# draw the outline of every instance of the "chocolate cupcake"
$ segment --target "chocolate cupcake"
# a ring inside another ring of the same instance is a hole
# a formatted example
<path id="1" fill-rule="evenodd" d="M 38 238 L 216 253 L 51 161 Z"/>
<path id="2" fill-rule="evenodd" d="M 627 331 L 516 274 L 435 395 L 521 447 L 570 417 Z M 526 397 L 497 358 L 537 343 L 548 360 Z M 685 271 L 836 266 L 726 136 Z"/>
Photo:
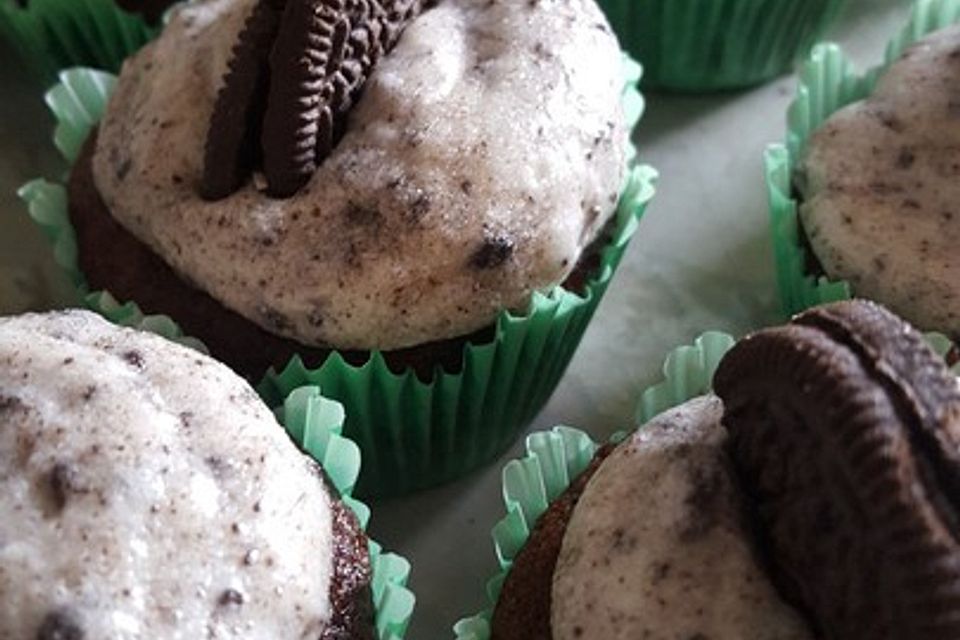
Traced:
<path id="1" fill-rule="evenodd" d="M 859 77 L 835 46 L 818 49 L 802 76 L 804 91 L 791 108 L 789 148 L 771 148 L 767 160 L 778 274 L 785 313 L 794 313 L 817 303 L 855 295 L 880 302 L 922 329 L 960 337 L 960 290 L 956 285 L 960 264 L 953 257 L 954 238 L 960 231 L 952 188 L 958 169 L 952 133 L 957 110 L 951 88 L 960 78 L 957 56 L 960 49 L 960 27 L 948 25 L 960 4 L 946 0 L 918 2 L 909 27 L 889 46 L 887 62 L 881 69 Z"/>
<path id="2" fill-rule="evenodd" d="M 383 571 L 356 516 L 317 461 L 301 453 L 253 391 L 225 367 L 193 351 L 148 334 L 118 328 L 87 312 L 72 311 L 0 319 L 0 412 L 5 427 L 0 434 L 0 596 L 0 636 L 13 638 L 174 637 L 256 637 L 375 638 L 377 625 L 397 631 L 397 620 L 386 620 L 373 601 L 372 588 L 396 589 L 397 576 L 373 575 Z M 352 456 L 328 425 L 326 439 L 337 441 L 346 462 Z M 351 475 L 332 470 L 340 484 Z"/>
<path id="3" fill-rule="evenodd" d="M 563 428 L 529 438 L 527 459 L 510 463 L 503 472 L 508 515 L 493 531 L 504 573 L 491 583 L 493 610 L 457 624 L 458 638 L 473 640 L 523 638 L 954 638 L 960 605 L 960 540 L 955 503 L 960 475 L 960 434 L 955 425 L 960 405 L 960 386 L 945 362 L 908 324 L 872 303 L 856 301 L 817 308 L 785 327 L 763 331 L 734 345 L 714 334 L 674 353 L 668 369 L 676 376 L 646 392 L 644 406 L 654 407 L 672 388 L 680 405 L 658 415 L 622 442 L 598 446 L 583 433 Z M 713 373 L 716 396 L 703 387 Z"/>
<path id="4" fill-rule="evenodd" d="M 160 39 L 129 60 L 116 84 L 103 77 L 112 95 L 95 137 L 89 139 L 74 168 L 69 185 L 69 218 L 76 233 L 78 282 L 137 304 L 137 313 L 161 314 L 253 382 L 274 368 L 260 389 L 271 403 L 308 380 L 348 405 L 348 431 L 375 462 L 362 481 L 364 492 L 401 492 L 462 474 L 502 450 L 545 401 L 565 367 L 649 198 L 651 173 L 634 169 L 627 135 L 643 104 L 632 88 L 637 69 L 624 73 L 617 43 L 593 0 L 565 4 L 493 4 L 459 0 L 424 8 L 417 2 L 384 3 L 234 0 L 195 3 L 177 10 Z M 90 302 L 104 312 L 114 299 L 98 296 Z"/>

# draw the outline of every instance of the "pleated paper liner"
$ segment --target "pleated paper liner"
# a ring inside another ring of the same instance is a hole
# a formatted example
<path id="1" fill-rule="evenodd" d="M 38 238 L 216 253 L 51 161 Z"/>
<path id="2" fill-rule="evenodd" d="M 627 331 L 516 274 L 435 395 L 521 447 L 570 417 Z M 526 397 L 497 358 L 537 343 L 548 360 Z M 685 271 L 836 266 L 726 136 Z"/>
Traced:
<path id="1" fill-rule="evenodd" d="M 351 497 L 361 466 L 361 454 L 356 444 L 342 435 L 344 411 L 341 405 L 322 396 L 319 387 L 302 387 L 291 392 L 277 411 L 278 418 L 294 441 L 305 451 L 319 462 L 343 500 L 357 515 L 364 530 L 371 514 L 367 506 Z M 373 573 L 372 591 L 377 635 L 377 640 L 401 640 L 404 636 L 414 608 L 415 599 L 413 594 L 406 586 L 410 571 L 410 562 L 395 554 L 384 553 L 379 545 L 370 540 L 370 556 Z"/>
<path id="2" fill-rule="evenodd" d="M 803 58 L 829 27 L 847 0 L 599 0 L 624 48 L 645 66 L 644 88 L 684 91 L 711 91 L 740 88 L 758 84 L 791 70 L 795 62 Z"/>
<path id="3" fill-rule="evenodd" d="M 539 518 L 548 508 L 590 464 L 600 444 L 584 431 L 560 425 L 551 430 L 531 434 L 526 440 L 526 456 L 509 462 L 502 471 L 502 489 L 506 515 L 493 527 L 492 534 L 499 571 L 487 584 L 488 608 L 480 614 L 461 620 L 453 627 L 457 640 L 488 640 L 490 636 L 490 621 L 503 584 L 511 568 L 514 559 L 526 543 Z M 669 354 L 663 367 L 663 380 L 642 393 L 636 412 L 636 426 L 640 428 L 659 414 L 712 391 L 712 379 L 721 360 L 736 342 L 728 333 L 705 332 L 692 344 L 676 348 Z M 955 346 L 941 334 L 926 334 L 927 342 L 942 356 L 946 356 Z M 620 442 L 626 435 L 619 433 L 610 438 L 612 442 Z M 960 363 L 953 367 L 954 375 L 960 375 Z"/>
<path id="4" fill-rule="evenodd" d="M 786 144 L 771 145 L 765 153 L 765 170 L 777 281 L 783 313 L 788 316 L 825 302 L 848 298 L 855 294 L 848 283 L 812 274 L 808 268 L 812 257 L 803 242 L 798 213 L 800 203 L 793 187 L 793 173 L 804 153 L 810 136 L 836 111 L 871 94 L 879 77 L 902 53 L 909 45 L 930 33 L 960 21 L 960 0 L 920 0 L 914 4 L 909 22 L 889 44 L 883 64 L 865 73 L 859 73 L 840 48 L 832 44 L 818 45 L 800 72 L 800 82 L 797 94 L 788 111 Z"/>
<path id="5" fill-rule="evenodd" d="M 534 297 L 524 313 L 503 312 L 497 320 L 494 340 L 487 344 L 470 344 L 464 349 L 462 370 L 457 374 L 436 370 L 431 382 L 421 382 L 411 370 L 399 375 L 390 371 L 378 351 L 362 366 L 349 365 L 337 352 L 331 355 L 319 369 L 309 370 L 296 357 L 281 371 L 269 371 L 257 389 L 268 403 L 275 406 L 293 389 L 308 383 L 322 386 L 326 395 L 343 403 L 347 408 L 346 435 L 359 444 L 366 464 L 357 489 L 364 496 L 398 495 L 446 482 L 477 468 L 503 451 L 542 408 L 562 376 L 620 261 L 654 192 L 655 170 L 635 164 L 636 149 L 630 148 L 628 177 L 623 187 L 610 243 L 602 250 L 600 265 L 579 296 L 560 287 Z M 71 275 L 89 307 L 117 323 L 156 331 L 164 336 L 202 348 L 196 341 L 184 336 L 172 318 L 145 315 L 133 301 L 120 303 L 107 292 L 90 290 L 78 266 L 76 238 L 68 217 L 66 188 L 62 183 L 35 179 L 20 190 L 31 216 L 52 241 L 56 260 Z M 46 97 L 57 120 L 54 142 L 70 164 L 74 162 L 87 135 L 100 119 L 116 80 L 113 75 L 88 69 L 63 71 L 60 82 Z M 625 58 L 623 102 L 629 125 L 635 125 L 643 111 L 643 99 L 636 88 L 641 68 Z"/>
<path id="6" fill-rule="evenodd" d="M 125 58 L 148 42 L 155 34 L 157 28 L 149 26 L 141 17 L 122 11 L 113 0 L 28 0 L 24 8 L 14 0 L 0 0 L 0 35 L 43 83 L 53 82 L 59 69 L 75 66 L 89 66 L 116 72 Z"/>

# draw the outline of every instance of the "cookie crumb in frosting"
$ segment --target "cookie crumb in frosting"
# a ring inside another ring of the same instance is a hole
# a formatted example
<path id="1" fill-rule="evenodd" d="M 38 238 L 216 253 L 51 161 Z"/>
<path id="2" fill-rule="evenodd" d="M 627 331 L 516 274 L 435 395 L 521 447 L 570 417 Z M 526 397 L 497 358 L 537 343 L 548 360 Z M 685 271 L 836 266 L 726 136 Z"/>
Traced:
<path id="1" fill-rule="evenodd" d="M 485 237 L 481 246 L 471 255 L 469 263 L 474 269 L 481 270 L 491 269 L 499 266 L 508 260 L 513 253 L 515 248 L 513 240 L 504 234 L 500 233 L 495 233 Z"/>
<path id="2" fill-rule="evenodd" d="M 36 640 L 85 640 L 85 634 L 83 629 L 76 617 L 75 613 L 66 608 L 61 608 L 52 611 L 45 616 L 36 636 Z"/>

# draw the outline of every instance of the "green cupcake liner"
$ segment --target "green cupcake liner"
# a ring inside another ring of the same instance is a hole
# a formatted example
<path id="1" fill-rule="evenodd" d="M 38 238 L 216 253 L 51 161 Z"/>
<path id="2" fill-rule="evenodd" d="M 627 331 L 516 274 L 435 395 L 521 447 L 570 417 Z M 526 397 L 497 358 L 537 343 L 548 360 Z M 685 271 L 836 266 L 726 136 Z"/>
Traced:
<path id="1" fill-rule="evenodd" d="M 457 640 L 488 640 L 490 636 L 490 620 L 504 582 L 511 568 L 514 559 L 526 543 L 538 519 L 548 508 L 590 464 L 599 446 L 587 433 L 570 427 L 560 426 L 548 431 L 533 433 L 526 440 L 526 456 L 509 462 L 502 471 L 502 489 L 506 515 L 493 527 L 492 534 L 499 571 L 487 584 L 488 608 L 479 614 L 458 621 L 453 628 Z M 701 334 L 692 345 L 679 346 L 669 354 L 663 367 L 663 380 L 642 392 L 636 414 L 636 427 L 641 427 L 659 414 L 712 391 L 712 378 L 721 360 L 737 341 L 732 336 L 722 332 L 712 331 Z M 926 334 L 927 341 L 938 354 L 944 356 L 955 346 L 944 335 Z M 954 375 L 960 376 L 960 362 L 952 368 Z M 624 434 L 616 434 L 610 441 L 615 442 L 622 440 Z"/>
<path id="2" fill-rule="evenodd" d="M 888 45 L 883 63 L 863 74 L 859 74 L 840 48 L 832 44 L 818 45 L 802 69 L 797 94 L 788 111 L 786 144 L 771 145 L 765 152 L 765 171 L 777 282 L 783 313 L 788 316 L 820 303 L 849 298 L 853 294 L 849 283 L 811 275 L 808 271 L 809 251 L 802 243 L 798 210 L 800 204 L 792 188 L 793 173 L 804 153 L 810 137 L 835 111 L 870 95 L 880 75 L 896 60 L 909 45 L 930 33 L 960 21 L 960 0 L 920 0 L 914 4 L 909 22 Z"/>
<path id="3" fill-rule="evenodd" d="M 113 0 L 29 0 L 26 7 L 19 6 L 15 0 L 0 0 L 0 35 L 44 82 L 53 81 L 59 69 L 74 66 L 91 66 L 117 72 L 123 60 L 155 36 L 156 28 L 149 26 L 139 17 L 121 10 Z"/>
<path id="4" fill-rule="evenodd" d="M 846 0 L 598 0 L 624 48 L 645 66 L 644 87 L 680 91 L 711 91 L 746 87 L 758 84 L 790 70 L 795 61 L 801 59 L 820 38 L 846 4 Z"/>
<path id="5" fill-rule="evenodd" d="M 356 444 L 342 435 L 344 414 L 342 405 L 321 396 L 321 389 L 312 385 L 293 390 L 276 412 L 278 418 L 294 441 L 305 451 L 319 462 L 343 500 L 357 515 L 362 527 L 366 529 L 370 514 L 367 506 L 351 497 L 361 467 L 361 454 Z M 369 546 L 372 571 L 372 593 L 375 610 L 375 621 L 378 640 L 401 640 L 404 636 L 414 608 L 415 596 L 406 586 L 410 571 L 410 563 L 399 555 L 383 552 L 381 547 L 371 540 Z"/>
<path id="6" fill-rule="evenodd" d="M 504 451 L 545 404 L 565 370 L 618 265 L 654 192 L 655 170 L 635 164 L 636 149 L 629 148 L 630 169 L 616 213 L 612 239 L 601 253 L 601 264 L 581 296 L 556 286 L 551 292 L 535 294 L 526 313 L 501 313 L 492 343 L 465 346 L 461 373 L 453 374 L 438 369 L 429 383 L 421 382 L 411 370 L 399 375 L 390 371 L 379 351 L 362 366 L 351 365 L 335 352 L 318 369 L 310 370 L 296 357 L 281 371 L 269 371 L 257 389 L 271 407 L 279 403 L 292 389 L 309 383 L 321 386 L 326 394 L 347 406 L 346 434 L 361 446 L 365 463 L 357 491 L 364 496 L 398 495 L 446 482 L 475 469 Z M 172 318 L 144 315 L 134 302 L 119 303 L 107 292 L 90 290 L 78 266 L 76 238 L 68 217 L 66 187 L 61 183 L 35 179 L 19 190 L 31 216 L 52 242 L 56 261 L 70 274 L 88 306 L 119 324 L 146 329 L 202 349 L 202 345 L 184 335 Z M 60 83 L 47 94 L 47 101 L 57 120 L 54 143 L 72 165 L 87 135 L 100 119 L 115 82 L 113 75 L 89 69 L 73 69 L 61 73 Z M 644 102 L 636 87 L 641 71 L 639 65 L 625 58 L 623 104 L 631 126 L 641 118 Z"/>

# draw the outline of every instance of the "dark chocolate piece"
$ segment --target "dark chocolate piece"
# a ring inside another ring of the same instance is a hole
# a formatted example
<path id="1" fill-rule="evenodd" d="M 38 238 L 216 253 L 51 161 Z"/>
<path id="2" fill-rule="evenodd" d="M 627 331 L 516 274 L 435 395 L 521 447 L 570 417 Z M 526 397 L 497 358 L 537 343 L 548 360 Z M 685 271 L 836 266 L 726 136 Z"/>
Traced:
<path id="1" fill-rule="evenodd" d="M 955 378 L 917 332 L 877 304 L 856 301 L 824 306 L 797 317 L 790 326 L 763 331 L 740 342 L 721 362 L 713 386 L 725 403 L 724 423 L 730 432 L 733 458 L 752 503 L 762 541 L 776 582 L 785 598 L 807 613 L 826 639 L 960 638 L 960 395 Z"/>
<path id="2" fill-rule="evenodd" d="M 207 136 L 200 193 L 203 198 L 213 200 L 224 198 L 241 187 L 259 160 L 259 150 L 256 143 L 257 136 L 266 106 L 266 94 L 269 83 L 269 54 L 277 34 L 285 0 L 261 0 L 256 3 L 241 32 L 234 48 L 222 86 L 218 93 Z M 299 5 L 300 1 L 293 1 L 291 5 Z"/>
<path id="3" fill-rule="evenodd" d="M 526 543 L 515 557 L 510 571 L 502 587 L 491 621 L 491 640 L 552 640 L 551 613 L 553 576 L 565 533 L 577 503 L 590 480 L 614 449 L 614 445 L 605 445 L 598 450 L 590 464 L 550 506 L 539 518 Z"/>

